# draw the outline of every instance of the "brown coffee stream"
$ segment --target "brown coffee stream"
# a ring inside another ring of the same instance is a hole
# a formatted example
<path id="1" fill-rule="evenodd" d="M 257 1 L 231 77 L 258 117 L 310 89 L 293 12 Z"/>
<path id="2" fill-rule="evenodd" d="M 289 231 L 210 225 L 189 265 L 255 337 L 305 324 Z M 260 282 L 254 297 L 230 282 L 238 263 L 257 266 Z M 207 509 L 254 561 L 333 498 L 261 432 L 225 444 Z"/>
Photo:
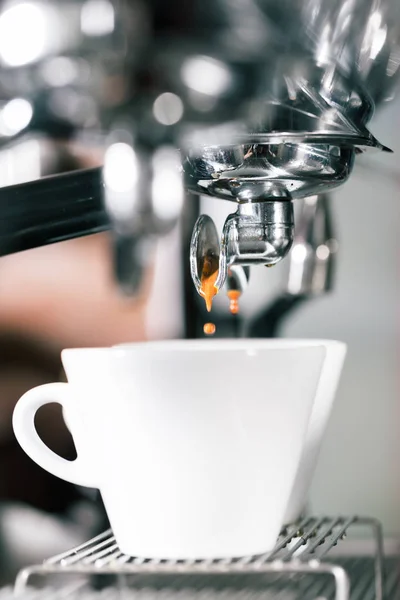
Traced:
<path id="1" fill-rule="evenodd" d="M 219 272 L 218 258 L 211 254 L 205 256 L 203 262 L 201 276 L 201 288 L 200 292 L 205 300 L 207 311 L 210 312 L 212 307 L 212 303 L 214 296 L 218 293 L 218 289 L 215 285 Z"/>
<path id="2" fill-rule="evenodd" d="M 219 272 L 219 266 L 218 259 L 212 253 L 204 257 L 201 273 L 201 285 L 200 292 L 205 301 L 207 311 L 211 313 L 213 299 L 218 292 L 219 291 L 215 284 L 217 280 Z M 239 300 L 241 293 L 239 290 L 229 290 L 227 293 L 230 303 L 229 309 L 232 315 L 237 315 L 239 312 Z M 214 335 L 216 328 L 215 323 L 209 322 L 204 325 L 203 330 L 206 335 Z"/>
<path id="3" fill-rule="evenodd" d="M 204 257 L 201 272 L 201 285 L 200 294 L 204 297 L 207 311 L 211 313 L 213 298 L 218 293 L 218 289 L 215 285 L 219 272 L 219 262 L 217 257 L 213 254 L 209 254 Z M 214 335 L 216 328 L 215 324 L 210 322 L 204 325 L 203 330 L 206 335 Z"/>
<path id="4" fill-rule="evenodd" d="M 232 315 L 237 315 L 239 312 L 239 299 L 241 294 L 240 291 L 236 290 L 229 290 L 227 293 L 228 297 L 230 301 L 230 305 L 229 309 Z"/>

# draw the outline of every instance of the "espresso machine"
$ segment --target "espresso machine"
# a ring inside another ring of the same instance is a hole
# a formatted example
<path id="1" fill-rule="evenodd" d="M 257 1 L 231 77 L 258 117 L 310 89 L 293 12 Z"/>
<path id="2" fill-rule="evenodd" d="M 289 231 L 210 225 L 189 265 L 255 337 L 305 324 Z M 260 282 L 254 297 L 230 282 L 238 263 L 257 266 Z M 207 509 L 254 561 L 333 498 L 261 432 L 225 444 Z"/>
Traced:
<path id="1" fill-rule="evenodd" d="M 53 0 L 1 2 L 0 10 L 0 151 L 15 155 L 32 142 L 39 148 L 34 163 L 4 171 L 0 197 L 0 256 L 110 230 L 110 245 L 116 289 L 129 298 L 139 294 L 154 243 L 178 226 L 180 239 L 180 265 L 182 276 L 183 336 L 189 338 L 203 337 L 203 323 L 213 320 L 217 336 L 275 337 L 287 315 L 304 302 L 332 289 L 338 245 L 331 213 L 334 209 L 331 192 L 348 180 L 360 155 L 392 152 L 367 129 L 376 108 L 393 96 L 400 72 L 400 3 L 396 0 L 245 0 Z M 287 269 L 286 285 L 277 297 L 250 319 L 216 310 L 209 318 L 203 297 L 202 280 L 205 262 L 211 259 L 216 291 L 245 293 L 255 268 L 273 267 L 285 258 Z M 202 201 L 208 199 L 227 208 L 222 231 L 218 231 L 212 214 L 202 214 Z"/>
<path id="2" fill-rule="evenodd" d="M 36 134 L 51 144 L 50 159 L 39 158 L 35 176 L 30 182 L 28 172 L 0 188 L 0 203 L 3 213 L 0 249 L 2 255 L 111 229 L 115 284 L 126 295 L 134 295 L 140 288 L 152 241 L 181 223 L 185 337 L 201 336 L 205 310 L 195 291 L 201 292 L 201 270 L 205 255 L 212 255 L 219 274 L 214 287 L 245 291 L 253 265 L 272 267 L 288 255 L 288 289 L 246 328 L 231 316 L 216 325 L 220 335 L 274 336 L 281 318 L 302 300 L 331 288 L 337 243 L 332 227 L 329 192 L 348 180 L 359 153 L 390 151 L 366 129 L 377 105 L 390 98 L 399 73 L 400 20 L 398 2 L 381 0 L 325 1 L 262 1 L 158 2 L 89 0 L 62 2 L 2 3 L 1 36 L 2 149 L 13 149 Z M 233 211 L 227 215 L 221 239 L 211 217 L 199 215 L 199 197 L 229 200 Z M 87 156 L 96 167 L 83 169 Z M 300 213 L 295 223 L 294 208 Z"/>

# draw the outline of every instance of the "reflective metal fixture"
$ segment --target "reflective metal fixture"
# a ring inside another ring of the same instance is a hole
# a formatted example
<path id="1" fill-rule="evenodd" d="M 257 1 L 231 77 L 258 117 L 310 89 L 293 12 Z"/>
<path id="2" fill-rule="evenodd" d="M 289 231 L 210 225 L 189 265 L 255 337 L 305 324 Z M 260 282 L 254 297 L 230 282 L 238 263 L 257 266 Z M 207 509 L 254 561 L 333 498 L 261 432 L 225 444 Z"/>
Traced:
<path id="1" fill-rule="evenodd" d="M 330 290 L 332 286 L 337 253 L 339 245 L 334 235 L 331 214 L 330 200 L 327 194 L 308 197 L 302 202 L 297 219 L 296 231 L 292 251 L 289 258 L 289 264 L 287 284 L 287 292 L 292 295 L 310 296 L 319 294 Z"/>
<path id="2" fill-rule="evenodd" d="M 277 295 L 254 317 L 247 323 L 246 332 L 247 337 L 274 337 L 278 336 L 286 318 L 305 302 L 331 290 L 334 282 L 336 261 L 339 245 L 335 236 L 331 213 L 331 199 L 328 193 L 308 197 L 298 202 L 296 214 L 296 225 L 292 248 L 287 261 L 287 276 L 286 283 Z"/>
<path id="3" fill-rule="evenodd" d="M 235 275 L 230 274 L 231 286 L 236 285 L 243 289 L 249 277 L 248 271 L 241 271 L 238 267 L 249 267 L 255 265 L 273 266 L 287 254 L 292 244 L 294 227 L 293 208 L 291 201 L 267 201 L 253 203 L 239 204 L 237 211 L 233 214 L 229 215 L 225 223 L 221 241 L 218 240 L 218 234 L 215 226 L 211 218 L 205 215 L 200 216 L 195 225 L 191 245 L 191 272 L 196 289 L 201 292 L 201 271 L 205 256 L 214 256 L 220 266 L 215 286 L 218 290 L 223 286 L 230 271 L 234 270 Z"/>
<path id="4" fill-rule="evenodd" d="M 43 210 L 43 236 L 29 187 L 0 189 L 0 208 L 10 216 L 6 244 L 0 234 L 0 254 L 19 246 L 9 240 L 26 239 L 26 226 L 22 232 L 20 224 L 35 220 L 35 237 L 21 244 L 20 248 L 52 241 L 50 218 L 61 240 L 98 231 L 100 227 L 111 227 L 116 280 L 126 293 L 135 293 L 141 281 L 151 239 L 172 229 L 185 209 L 184 190 L 236 202 L 236 211 L 227 218 L 221 241 L 215 244 L 215 232 L 207 220 L 197 221 L 193 236 L 191 272 L 197 288 L 199 275 L 194 258 L 202 252 L 196 244 L 215 245 L 220 261 L 219 286 L 226 281 L 232 266 L 243 275 L 251 264 L 273 265 L 287 254 L 293 242 L 292 202 L 309 197 L 320 197 L 347 181 L 358 153 L 389 150 L 367 130 L 376 105 L 391 97 L 400 72 L 400 3 L 396 0 L 265 0 L 176 0 L 172 3 L 159 0 L 23 0 L 0 4 L 0 156 L 27 136 L 42 135 L 68 150 L 73 146 L 96 148 L 99 170 L 88 173 L 83 170 L 75 173 L 77 196 L 72 192 L 67 207 L 64 193 Z M 37 189 L 49 190 L 49 182 L 37 182 Z M 90 208 L 91 221 L 84 220 L 85 206 Z"/>

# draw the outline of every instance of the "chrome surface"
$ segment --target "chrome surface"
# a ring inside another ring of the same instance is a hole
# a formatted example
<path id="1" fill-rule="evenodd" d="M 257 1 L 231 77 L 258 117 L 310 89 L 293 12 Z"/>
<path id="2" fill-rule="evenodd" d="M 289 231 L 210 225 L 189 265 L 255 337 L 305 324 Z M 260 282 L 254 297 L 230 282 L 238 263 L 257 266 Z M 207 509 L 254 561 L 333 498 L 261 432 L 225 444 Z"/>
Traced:
<path id="1" fill-rule="evenodd" d="M 295 229 L 293 241 L 293 245 L 286 261 L 287 269 L 286 279 L 279 293 L 246 324 L 245 331 L 245 337 L 278 337 L 286 319 L 305 302 L 331 290 L 334 284 L 335 270 L 339 245 L 335 236 L 331 211 L 331 196 L 327 194 L 319 194 L 296 202 L 295 221 Z"/>
<path id="2" fill-rule="evenodd" d="M 104 202 L 107 225 L 113 228 L 115 270 L 122 289 L 133 294 L 140 283 L 148 241 L 170 229 L 182 210 L 182 190 L 173 149 L 180 148 L 185 186 L 191 191 L 240 202 L 303 198 L 328 191 L 347 181 L 357 152 L 387 149 L 367 130 L 376 106 L 391 97 L 400 72 L 400 9 L 397 0 L 246 0 L 239 2 L 227 0 L 176 0 L 167 6 L 158 0 L 89 0 L 33 2 L 3 2 L 0 8 L 0 147 L 7 148 L 27 132 L 38 133 L 57 140 L 97 137 L 104 160 Z M 51 219 L 56 232 L 63 223 L 62 237 L 67 238 L 98 231 L 98 223 L 78 223 L 72 215 L 79 200 L 71 190 L 70 207 L 42 213 L 45 231 Z M 39 222 L 30 244 L 48 243 L 49 234 L 41 235 Z M 29 201 L 25 212 L 31 215 Z"/>
<path id="3" fill-rule="evenodd" d="M 240 295 L 244 293 L 248 285 L 250 277 L 250 268 L 247 266 L 233 265 L 228 268 L 226 283 L 227 292 L 232 291 L 236 291 L 240 293 Z"/>
<path id="4" fill-rule="evenodd" d="M 176 225 L 181 213 L 184 194 L 181 174 L 179 154 L 174 147 L 165 145 L 154 149 L 137 143 L 133 135 L 130 139 L 126 132 L 111 131 L 110 143 L 105 153 L 103 173 L 105 208 L 110 220 L 112 228 L 113 252 L 116 277 L 121 289 L 127 295 L 133 295 L 139 290 L 142 278 L 149 261 L 149 244 L 154 236 L 162 235 L 168 232 Z"/>
<path id="5" fill-rule="evenodd" d="M 201 215 L 197 220 L 194 227 L 190 247 L 190 265 L 193 282 L 200 295 L 202 286 L 201 281 L 204 263 L 206 259 L 214 264 L 213 272 L 220 268 L 220 243 L 218 233 L 215 225 L 212 219 L 207 215 Z M 216 287 L 220 288 L 220 281 Z"/>
<path id="6" fill-rule="evenodd" d="M 375 600 L 382 600 L 383 580 L 383 564 L 382 533 L 379 523 L 374 520 L 355 517 L 322 518 L 306 518 L 297 524 L 286 527 L 282 532 L 274 549 L 266 555 L 225 560 L 191 561 L 163 561 L 129 557 L 121 553 L 110 529 L 83 545 L 45 561 L 42 565 L 33 566 L 20 572 L 16 581 L 15 590 L 17 596 L 25 591 L 30 580 L 35 575 L 49 576 L 54 575 L 62 576 L 67 573 L 86 575 L 135 575 L 134 583 L 140 575 L 160 576 L 165 575 L 183 576 L 195 576 L 206 579 L 211 575 L 226 576 L 248 575 L 248 580 L 262 574 L 268 574 L 278 578 L 281 588 L 290 590 L 290 584 L 294 575 L 310 575 L 315 584 L 322 583 L 322 591 L 329 584 L 328 575 L 334 582 L 334 592 L 332 596 L 336 600 L 346 600 L 350 597 L 349 576 L 344 566 L 334 559 L 330 562 L 329 555 L 333 548 L 339 544 L 353 527 L 367 527 L 372 534 L 374 541 L 374 555 L 371 562 Z M 265 579 L 265 588 L 268 593 L 268 583 Z"/>
<path id="7" fill-rule="evenodd" d="M 244 146 L 242 152 L 244 159 L 236 168 L 231 165 L 229 170 L 223 171 L 220 164 L 208 159 L 209 154 L 202 154 L 196 158 L 192 158 L 184 163 L 185 184 L 190 191 L 239 202 L 257 202 L 283 198 L 302 198 L 316 193 L 320 190 L 334 189 L 346 181 L 350 175 L 354 164 L 355 148 L 336 145 L 313 143 L 300 143 L 280 142 L 278 138 L 269 144 L 264 143 Z"/>
<path id="8" fill-rule="evenodd" d="M 302 202 L 297 216 L 293 246 L 288 261 L 289 265 L 286 291 L 290 294 L 307 296 L 319 294 L 331 290 L 333 284 L 334 270 L 339 243 L 334 237 L 330 203 L 332 199 L 326 194 L 308 197 Z"/>
<path id="9" fill-rule="evenodd" d="M 0 600 L 9 600 L 16 597 L 20 600 L 59 600 L 68 598 L 70 600 L 119 600 L 123 598 L 127 600 L 177 600 L 185 598 L 189 600 L 257 600 L 278 598 L 282 600 L 315 600 L 319 598 L 334 599 L 335 585 L 330 576 L 296 576 L 290 580 L 284 576 L 253 575 L 237 574 L 211 576 L 201 575 L 166 577 L 161 581 L 159 576 L 137 576 L 127 585 L 121 582 L 115 586 L 96 590 L 82 582 L 70 583 L 58 589 L 49 585 L 40 589 L 28 587 L 16 596 L 11 588 L 0 589 Z M 349 600 L 376 600 L 376 595 L 373 564 L 373 559 L 366 557 L 349 557 L 337 560 L 349 575 L 351 588 Z M 400 579 L 399 556 L 385 558 L 384 564 L 385 578 L 383 597 L 388 600 L 398 600 L 400 596 Z"/>
<path id="10" fill-rule="evenodd" d="M 248 267 L 256 265 L 274 266 L 287 255 L 292 244 L 294 227 L 293 214 L 293 206 L 290 200 L 240 204 L 236 212 L 228 216 L 225 222 L 220 243 L 215 225 L 209 216 L 201 215 L 195 225 L 191 241 L 190 253 L 191 275 L 196 288 L 201 294 L 201 273 L 206 257 L 215 261 L 218 274 L 215 285 L 218 290 L 223 287 L 232 267 Z M 245 275 L 246 282 L 250 275 Z"/>
<path id="11" fill-rule="evenodd" d="M 291 201 L 267 201 L 269 202 L 240 204 L 236 213 L 228 217 L 224 227 L 222 241 L 228 264 L 249 266 L 258 264 L 272 266 L 281 260 L 288 252 L 292 244 L 294 227 L 293 206 Z"/>

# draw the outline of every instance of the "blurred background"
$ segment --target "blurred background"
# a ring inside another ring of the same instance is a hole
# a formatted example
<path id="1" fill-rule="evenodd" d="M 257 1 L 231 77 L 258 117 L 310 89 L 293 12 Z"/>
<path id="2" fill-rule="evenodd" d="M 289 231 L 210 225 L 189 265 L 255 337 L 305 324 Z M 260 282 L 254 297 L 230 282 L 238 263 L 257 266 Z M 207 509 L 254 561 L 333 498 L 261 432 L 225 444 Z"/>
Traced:
<path id="1" fill-rule="evenodd" d="M 41 384 L 64 379 L 59 353 L 65 347 L 106 346 L 118 343 L 182 337 L 185 319 L 182 289 L 189 270 L 189 256 L 182 262 L 181 236 L 184 225 L 181 220 L 156 241 L 146 263 L 141 283 L 133 298 L 124 297 L 116 286 L 112 251 L 114 236 L 105 232 L 0 257 L 0 585 L 11 581 L 19 568 L 81 543 L 107 525 L 95 491 L 79 489 L 46 473 L 24 454 L 12 434 L 11 417 L 16 402 L 26 390 Z M 334 289 L 303 304 L 287 316 L 280 334 L 288 337 L 339 339 L 348 344 L 348 353 L 340 388 L 312 487 L 310 504 L 314 514 L 364 514 L 381 519 L 388 540 L 400 536 L 400 481 L 399 322 L 400 246 L 400 98 L 381 104 L 370 126 L 374 135 L 393 150 L 393 154 L 368 153 L 358 158 L 351 180 L 331 194 L 332 215 L 339 246 Z M 66 61 L 49 63 L 40 73 L 52 95 L 49 104 L 57 118 L 49 125 L 52 137 L 39 127 L 16 139 L 12 147 L 0 144 L 0 187 L 34 181 L 42 176 L 101 166 L 105 149 L 95 135 L 87 137 L 84 145 L 65 128 L 68 121 L 78 128 L 96 129 L 96 113 L 85 84 L 85 65 Z M 7 99 L 0 106 L 0 139 L 10 138 L 31 121 L 33 107 L 13 96 L 31 82 L 24 71 L 10 79 L 8 71 L 0 71 L 0 86 Z M 243 317 L 252 315 L 278 294 L 287 278 L 288 264 L 284 261 L 271 269 L 253 269 L 249 286 L 240 302 Z M 66 458 L 74 458 L 74 445 L 64 424 L 59 407 L 51 406 L 41 410 L 36 423 L 40 434 L 50 447 Z M 99 38 L 113 31 L 114 25 L 108 2 L 86 2 L 81 25 L 88 37 Z M 12 29 L 0 22 L 0 60 L 24 66 L 24 45 L 13 44 Z M 233 203 L 203 197 L 201 203 L 202 210 L 213 217 L 220 231 Z M 122 104 L 120 82 L 111 69 L 107 82 L 107 107 Z M 40 24 L 17 15 L 19 25 L 24 24 L 23 38 L 34 40 Z M 216 301 L 214 314 L 228 314 L 228 299 L 222 295 Z M 6 238 L 8 225 L 7 218 L 0 218 L 0 234 Z M 77 73 L 84 83 L 76 86 L 81 96 L 71 83 Z M 92 15 L 104 15 L 98 22 Z"/>

